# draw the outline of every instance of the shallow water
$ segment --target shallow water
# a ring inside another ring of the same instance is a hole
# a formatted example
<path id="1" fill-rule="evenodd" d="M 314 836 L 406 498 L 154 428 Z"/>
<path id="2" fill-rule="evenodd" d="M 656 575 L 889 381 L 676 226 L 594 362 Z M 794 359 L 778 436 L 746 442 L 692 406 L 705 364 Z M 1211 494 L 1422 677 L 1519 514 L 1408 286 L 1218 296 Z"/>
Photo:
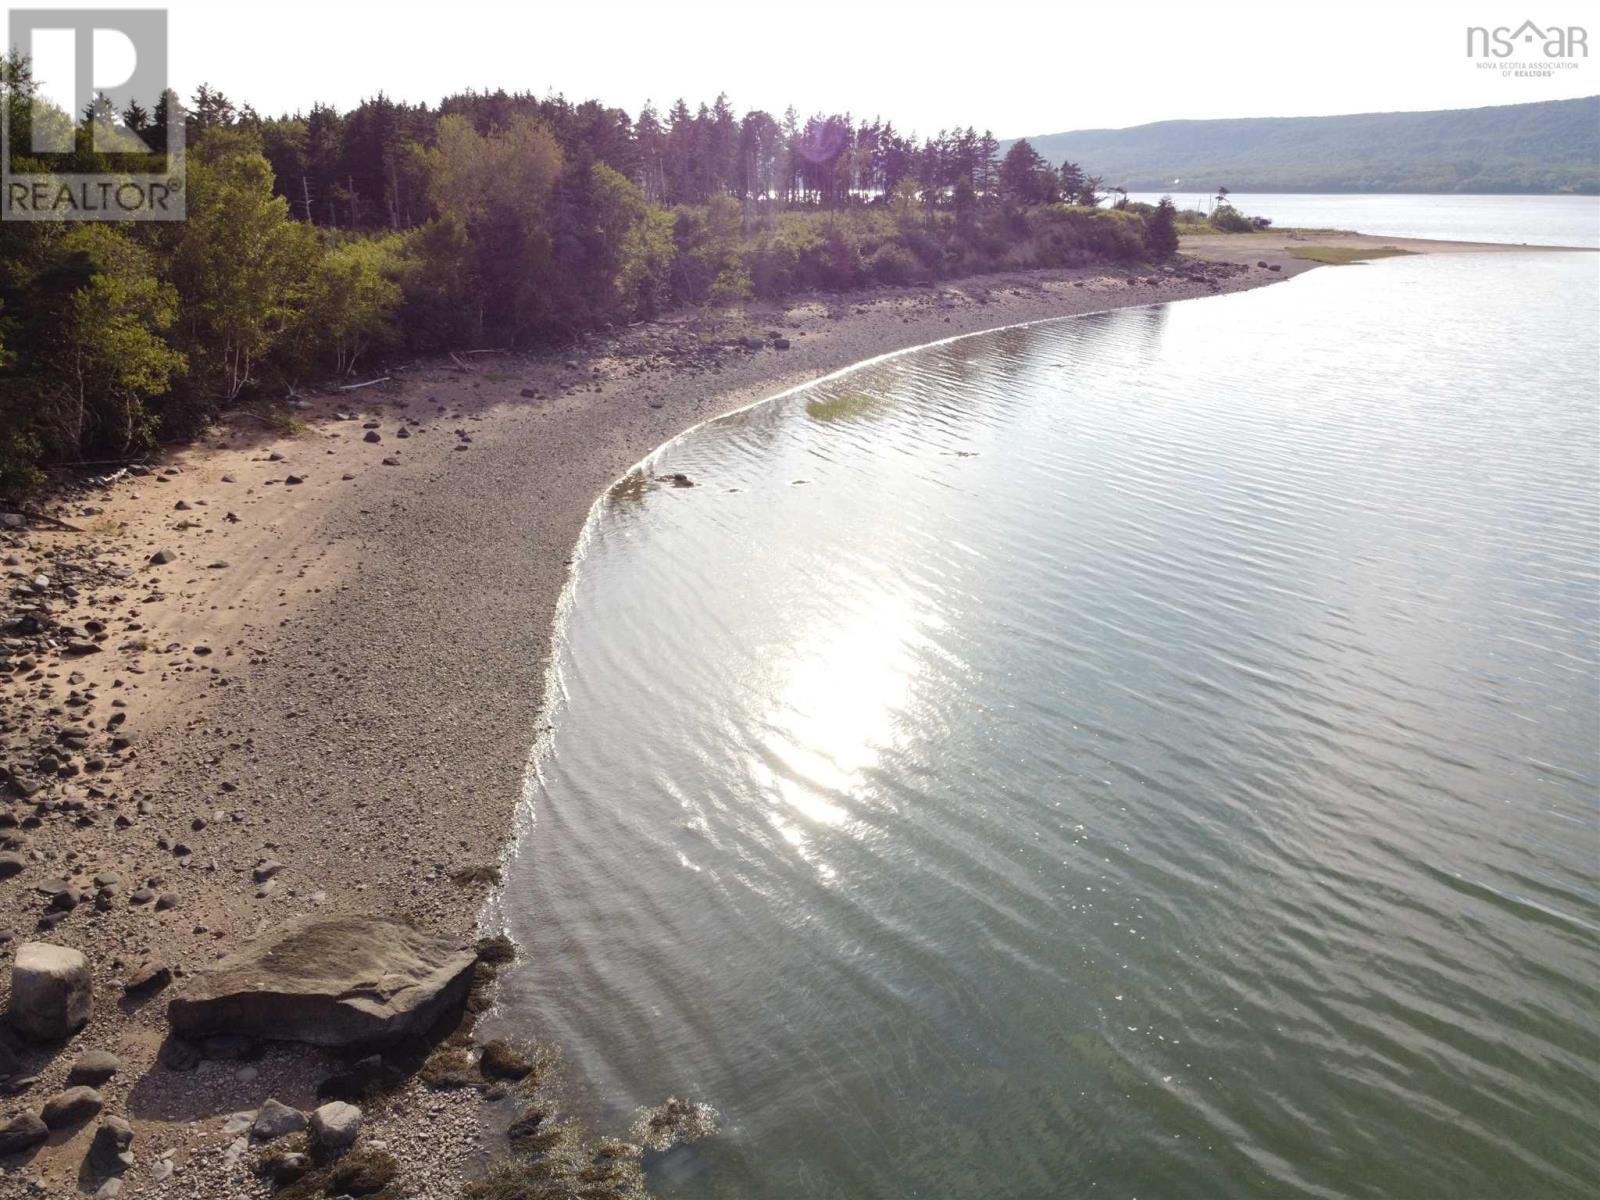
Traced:
<path id="1" fill-rule="evenodd" d="M 586 533 L 557 659 L 552 738 L 530 783 L 532 817 L 507 880 L 510 927 L 532 964 L 508 975 L 506 1021 L 565 1047 L 584 1103 L 617 1128 L 637 1106 L 686 1092 L 722 1110 L 724 1135 L 660 1165 L 655 1181 L 667 1197 L 1576 1197 L 1596 1194 L 1600 897 L 1596 885 L 1600 479 L 1597 475 L 1598 267 L 1592 255 L 1425 256 L 1315 272 L 1263 290 L 999 331 L 894 357 L 690 432 L 598 505 Z M 694 489 L 648 481 L 681 470 Z"/>
<path id="2" fill-rule="evenodd" d="M 1543 196 L 1271 193 L 1237 193 L 1229 201 L 1246 214 L 1270 217 L 1277 226 L 1353 230 L 1383 236 L 1554 246 L 1600 247 L 1600 196 Z M 1214 197 L 1175 187 L 1172 197 L 1180 207 L 1209 211 Z M 1161 194 L 1130 194 L 1130 198 L 1155 203 Z"/>

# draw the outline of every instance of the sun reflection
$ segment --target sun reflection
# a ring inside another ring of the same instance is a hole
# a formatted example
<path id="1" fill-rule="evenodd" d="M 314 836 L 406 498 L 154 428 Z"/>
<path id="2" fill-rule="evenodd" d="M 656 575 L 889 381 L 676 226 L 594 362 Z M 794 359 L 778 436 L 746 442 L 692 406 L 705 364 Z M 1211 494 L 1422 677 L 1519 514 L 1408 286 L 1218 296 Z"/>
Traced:
<path id="1" fill-rule="evenodd" d="M 881 591 L 858 597 L 851 611 L 829 614 L 801 628 L 799 639 L 777 667 L 762 753 L 750 762 L 750 776 L 773 802 L 768 816 L 777 832 L 827 880 L 835 872 L 816 856 L 812 835 L 818 826 L 846 829 L 853 815 L 849 803 L 897 735 L 897 720 L 911 698 L 920 647 L 926 642 L 926 621 L 904 597 Z"/>

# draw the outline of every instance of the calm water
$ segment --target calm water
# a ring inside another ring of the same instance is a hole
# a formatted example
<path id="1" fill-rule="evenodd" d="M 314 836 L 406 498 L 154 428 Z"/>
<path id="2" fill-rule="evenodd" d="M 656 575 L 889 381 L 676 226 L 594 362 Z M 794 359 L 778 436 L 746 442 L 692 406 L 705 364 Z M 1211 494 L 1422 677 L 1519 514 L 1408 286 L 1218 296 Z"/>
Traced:
<path id="1" fill-rule="evenodd" d="M 530 786 L 533 817 L 508 878 L 510 925 L 531 963 L 509 978 L 506 1021 L 565 1046 L 587 1105 L 611 1124 L 675 1091 L 710 1101 L 724 1114 L 725 1136 L 661 1165 L 661 1192 L 680 1198 L 1589 1197 L 1600 1191 L 1597 834 L 1600 530 L 1597 263 L 1591 255 L 1416 257 L 1313 273 L 1261 291 L 999 331 L 882 361 L 695 431 L 660 451 L 647 473 L 688 472 L 692 490 L 630 479 L 596 508 L 570 596 L 550 745 Z"/>
<path id="2" fill-rule="evenodd" d="M 1238 193 L 1229 198 L 1244 213 L 1269 217 L 1279 226 L 1347 229 L 1378 235 L 1519 244 L 1595 247 L 1600 244 L 1600 196 L 1507 196 L 1352 194 L 1266 194 Z M 1208 210 L 1213 197 L 1177 188 L 1171 194 L 1180 207 Z M 1156 202 L 1160 194 L 1135 194 L 1130 198 Z"/>

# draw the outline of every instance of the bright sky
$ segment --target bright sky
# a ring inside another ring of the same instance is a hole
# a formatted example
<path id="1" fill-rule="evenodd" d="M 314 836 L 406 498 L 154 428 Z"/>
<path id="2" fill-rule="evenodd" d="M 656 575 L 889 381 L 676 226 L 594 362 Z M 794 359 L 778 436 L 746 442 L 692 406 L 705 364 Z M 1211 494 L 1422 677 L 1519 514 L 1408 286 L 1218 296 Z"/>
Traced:
<path id="1" fill-rule="evenodd" d="M 1228 3 L 1222 0 L 1020 3 L 867 3 L 704 4 L 666 0 L 654 4 L 415 2 L 179 0 L 169 5 L 172 76 L 185 99 L 203 79 L 267 115 L 307 108 L 318 100 L 346 108 L 379 91 L 414 102 L 465 89 L 551 90 L 637 110 L 649 98 L 664 108 L 681 95 L 693 105 L 727 91 L 736 107 L 880 115 L 918 133 L 969 122 L 1004 137 L 1171 119 L 1472 107 L 1600 93 L 1600 68 L 1589 58 L 1549 79 L 1508 78 L 1475 65 L 1465 53 L 1468 24 L 1519 26 L 1525 18 L 1589 27 L 1600 44 L 1600 22 L 1592 5 L 1559 0 L 1434 3 Z M 91 0 L 92 7 L 142 7 L 110 0 Z M 52 0 L 31 0 L 30 7 L 68 8 Z"/>

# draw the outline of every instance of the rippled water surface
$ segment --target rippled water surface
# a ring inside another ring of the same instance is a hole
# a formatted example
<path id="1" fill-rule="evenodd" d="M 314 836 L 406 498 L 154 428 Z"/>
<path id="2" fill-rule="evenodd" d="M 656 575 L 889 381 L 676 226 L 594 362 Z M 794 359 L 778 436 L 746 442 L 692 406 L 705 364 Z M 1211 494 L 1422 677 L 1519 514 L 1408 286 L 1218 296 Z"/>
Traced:
<path id="1" fill-rule="evenodd" d="M 1315 273 L 1259 291 L 999 331 L 887 359 L 689 433 L 596 507 L 569 599 L 550 745 L 530 786 L 533 816 L 508 879 L 511 931 L 531 952 L 508 986 L 509 1021 L 564 1045 L 585 1103 L 611 1124 L 675 1091 L 713 1103 L 725 1135 L 656 1169 L 665 1196 L 795 1198 L 1595 1196 L 1600 918 L 1596 884 L 1600 484 L 1597 480 L 1597 265 L 1593 255 L 1500 255 L 1400 259 Z M 693 489 L 648 481 L 687 472 Z"/>

